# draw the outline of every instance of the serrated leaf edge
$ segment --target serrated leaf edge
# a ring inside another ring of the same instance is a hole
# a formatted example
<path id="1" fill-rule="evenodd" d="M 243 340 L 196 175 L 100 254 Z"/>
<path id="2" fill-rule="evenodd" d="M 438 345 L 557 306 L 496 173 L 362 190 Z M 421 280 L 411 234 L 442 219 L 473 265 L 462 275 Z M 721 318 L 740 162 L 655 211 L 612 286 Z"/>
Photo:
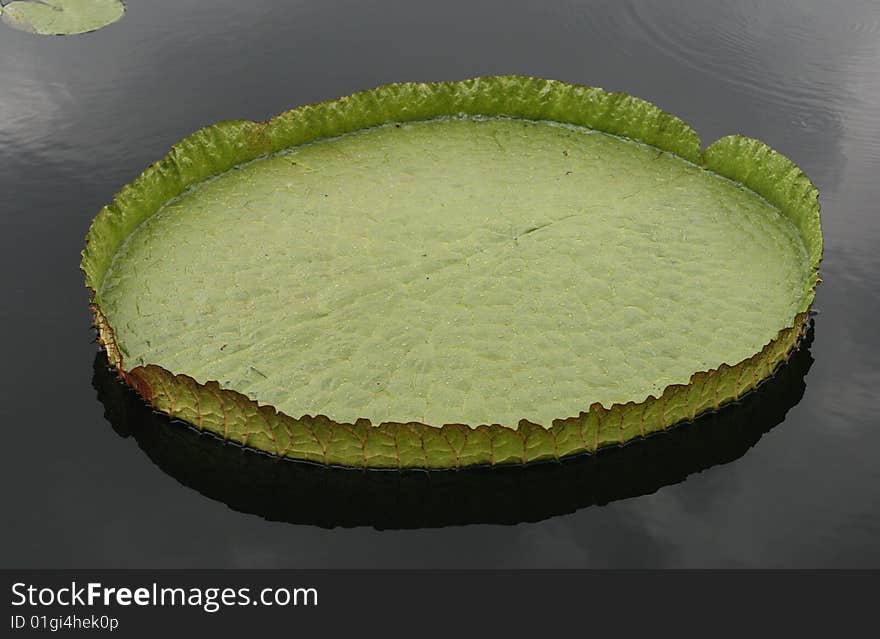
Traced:
<path id="1" fill-rule="evenodd" d="M 760 141 L 738 135 L 719 139 L 702 152 L 698 134 L 682 120 L 639 98 L 594 87 L 523 76 L 493 76 L 454 82 L 390 84 L 334 100 L 295 108 L 265 122 L 226 121 L 202 129 L 173 145 L 171 151 L 116 194 L 112 203 L 101 209 L 88 231 L 80 265 L 92 298 L 92 308 L 99 341 L 121 378 L 157 410 L 238 443 L 274 454 L 326 464 L 372 468 L 442 468 L 519 463 L 562 458 L 624 444 L 716 410 L 754 388 L 788 358 L 803 333 L 819 279 L 818 269 L 823 249 L 817 188 L 793 162 Z M 760 195 L 793 221 L 805 245 L 812 269 L 797 314 L 760 352 L 736 364 L 694 373 L 688 384 L 671 384 L 657 397 L 604 407 L 598 402 L 576 416 L 554 420 L 549 428 L 523 420 L 514 429 L 497 424 L 432 426 L 414 422 L 372 424 L 367 418 L 343 424 L 324 416 L 291 417 L 212 381 L 203 383 L 153 364 L 126 369 L 122 351 L 100 307 L 100 284 L 118 248 L 143 220 L 193 185 L 240 164 L 289 147 L 381 124 L 462 115 L 498 116 L 564 122 L 629 138 L 671 153 L 739 183 Z"/>

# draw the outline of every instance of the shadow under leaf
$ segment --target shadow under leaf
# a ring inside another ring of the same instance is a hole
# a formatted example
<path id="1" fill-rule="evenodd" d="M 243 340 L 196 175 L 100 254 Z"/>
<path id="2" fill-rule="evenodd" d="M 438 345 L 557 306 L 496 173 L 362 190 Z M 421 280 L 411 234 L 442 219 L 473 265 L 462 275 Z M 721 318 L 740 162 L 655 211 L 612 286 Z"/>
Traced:
<path id="1" fill-rule="evenodd" d="M 813 361 L 810 351 L 814 330 L 812 321 L 798 347 L 770 378 L 738 401 L 690 422 L 625 446 L 555 462 L 456 470 L 363 470 L 325 466 L 276 457 L 223 440 L 151 409 L 139 396 L 118 379 L 102 351 L 95 357 L 93 383 L 112 428 L 122 437 L 131 437 L 159 468 L 183 484 L 236 510 L 272 520 L 326 527 L 372 526 L 379 529 L 435 527 L 476 523 L 509 524 L 537 521 L 583 508 L 656 492 L 660 488 L 681 482 L 690 475 L 740 458 L 767 432 L 783 421 L 789 409 L 798 404 L 805 390 L 805 378 Z"/>

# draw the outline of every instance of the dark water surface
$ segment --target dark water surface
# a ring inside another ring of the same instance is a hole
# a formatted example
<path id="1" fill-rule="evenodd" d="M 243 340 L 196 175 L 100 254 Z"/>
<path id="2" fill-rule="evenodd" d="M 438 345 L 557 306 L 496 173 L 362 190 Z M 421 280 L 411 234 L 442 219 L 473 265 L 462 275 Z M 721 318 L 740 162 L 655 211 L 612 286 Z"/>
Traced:
<path id="1" fill-rule="evenodd" d="M 0 566 L 69 566 L 880 566 L 880 427 L 874 404 L 880 384 L 880 297 L 880 4 L 868 2 L 480 2 L 380 2 L 129 0 L 124 20 L 96 33 L 64 38 L 31 36 L 0 25 L 0 253 L 3 292 L 2 453 L 3 518 L 0 522 Z M 392 81 L 453 79 L 499 73 L 521 73 L 601 86 L 646 98 L 692 123 L 706 142 L 735 131 L 762 139 L 800 164 L 821 190 L 826 250 L 813 337 L 776 377 L 739 405 L 682 430 L 595 459 L 499 473 L 373 474 L 280 464 L 207 439 L 146 413 L 104 369 L 95 348 L 78 261 L 83 237 L 93 215 L 115 192 L 188 132 L 222 119 L 262 119 L 291 107 Z"/>

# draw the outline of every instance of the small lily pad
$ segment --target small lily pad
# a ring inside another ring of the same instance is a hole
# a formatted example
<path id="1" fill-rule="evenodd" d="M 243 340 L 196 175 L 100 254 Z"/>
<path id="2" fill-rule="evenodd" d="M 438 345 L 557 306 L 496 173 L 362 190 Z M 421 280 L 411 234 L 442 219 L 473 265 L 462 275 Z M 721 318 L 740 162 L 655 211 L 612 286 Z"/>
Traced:
<path id="1" fill-rule="evenodd" d="M 300 459 L 356 467 L 454 467 L 558 459 L 647 436 L 735 400 L 772 374 L 797 344 L 817 284 L 822 245 L 816 189 L 794 164 L 759 141 L 731 135 L 702 150 L 697 133 L 680 120 L 637 98 L 558 82 L 514 76 L 445 83 L 392 85 L 288 112 L 266 123 L 226 122 L 203 130 L 181 142 L 101 211 L 89 231 L 83 262 L 101 341 L 122 377 L 158 409 L 244 445 Z"/>
<path id="2" fill-rule="evenodd" d="M 44 35 L 68 35 L 84 33 L 100 29 L 120 19 L 124 15 L 125 5 L 119 0 L 17 0 L 4 6 L 0 18 L 9 26 L 22 31 Z"/>

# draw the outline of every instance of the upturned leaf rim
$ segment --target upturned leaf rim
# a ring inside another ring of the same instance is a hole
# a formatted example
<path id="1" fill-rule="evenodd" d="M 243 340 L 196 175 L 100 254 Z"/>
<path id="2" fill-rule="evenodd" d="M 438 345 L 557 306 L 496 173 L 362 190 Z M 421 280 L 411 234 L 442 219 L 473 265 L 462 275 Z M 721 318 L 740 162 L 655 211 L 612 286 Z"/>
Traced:
<path id="1" fill-rule="evenodd" d="M 532 462 L 588 453 L 641 438 L 722 407 L 753 389 L 787 359 L 803 333 L 814 296 L 823 249 L 818 190 L 796 164 L 761 141 L 738 135 L 722 137 L 703 151 L 698 134 L 682 120 L 641 99 L 595 87 L 517 75 L 484 77 L 449 82 L 388 84 L 329 101 L 297 107 L 263 122 L 239 120 L 222 122 L 203 128 L 172 146 L 170 152 L 118 192 L 111 203 L 99 210 L 88 232 L 81 263 L 100 342 L 120 376 L 155 409 L 237 443 L 277 455 L 326 464 L 370 468 L 447 468 Z M 522 419 L 515 429 L 497 424 L 466 425 L 385 422 L 374 426 L 367 418 L 343 424 L 324 416 L 290 416 L 212 381 L 201 383 L 182 372 L 173 372 L 152 364 L 127 368 L 113 330 L 101 310 L 100 285 L 117 250 L 138 225 L 187 188 L 241 164 L 287 148 L 387 123 L 425 120 L 450 116 L 510 117 L 572 124 L 635 140 L 673 154 L 746 187 L 767 200 L 794 224 L 806 249 L 810 271 L 795 315 L 759 352 L 735 364 L 693 373 L 688 384 L 668 385 L 659 396 L 605 407 L 597 402 L 575 416 L 563 416 L 545 427 Z"/>

